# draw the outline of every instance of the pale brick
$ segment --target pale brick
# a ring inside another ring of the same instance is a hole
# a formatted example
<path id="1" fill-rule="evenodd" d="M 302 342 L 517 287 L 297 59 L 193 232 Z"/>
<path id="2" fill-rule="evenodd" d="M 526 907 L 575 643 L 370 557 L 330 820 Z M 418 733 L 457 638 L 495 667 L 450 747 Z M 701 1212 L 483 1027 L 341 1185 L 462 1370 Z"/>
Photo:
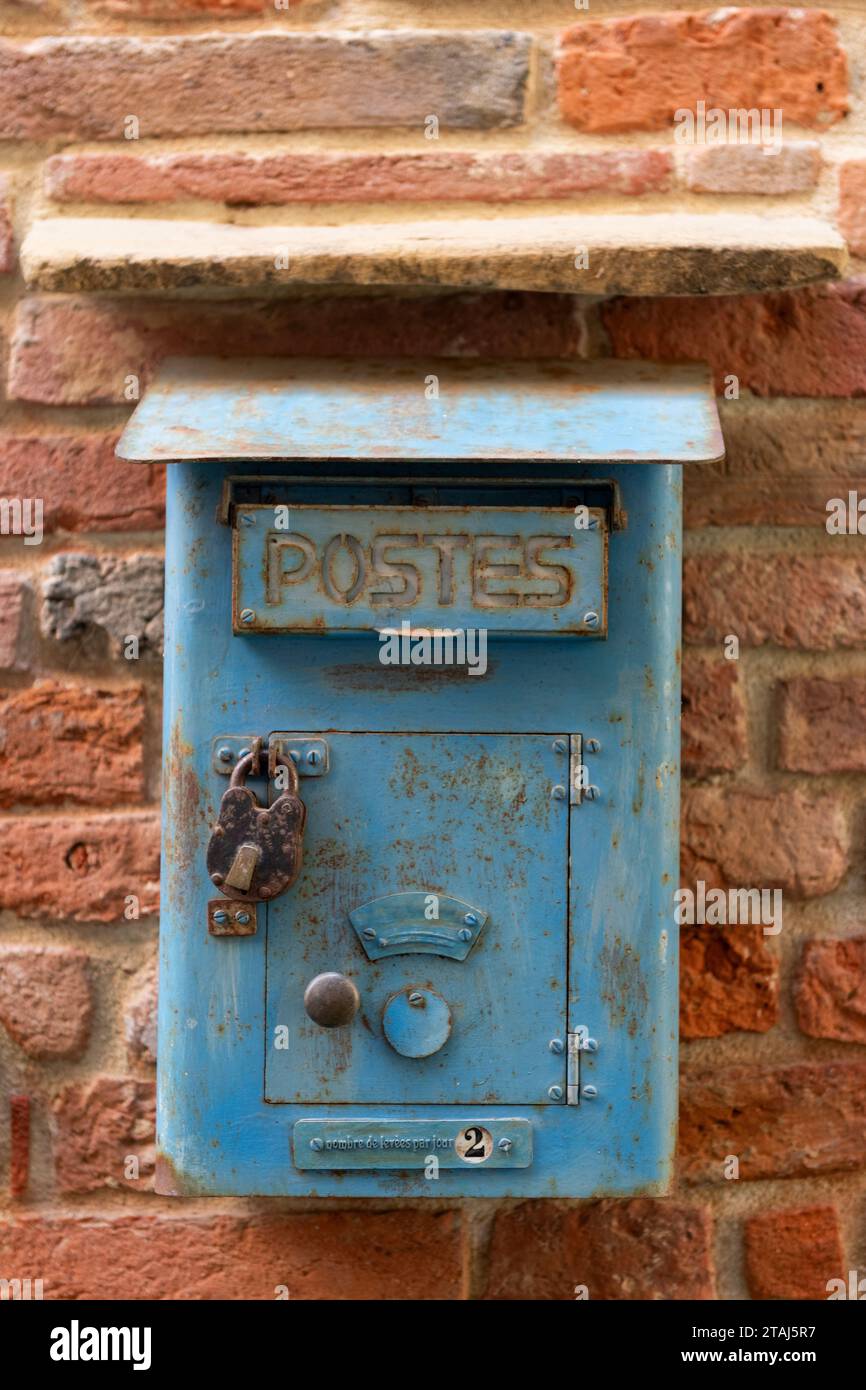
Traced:
<path id="1" fill-rule="evenodd" d="M 740 786 L 691 787 L 684 791 L 682 821 L 682 883 L 689 887 L 702 880 L 709 888 L 777 889 L 797 900 L 831 893 L 840 883 L 849 865 L 850 837 L 841 805 L 833 795 L 809 793 L 798 790 L 765 790 Z"/>
<path id="2" fill-rule="evenodd" d="M 0 948 L 0 1021 L 10 1036 L 28 1056 L 39 1059 L 79 1056 L 89 1040 L 93 1009 L 87 956 L 81 952 L 25 947 Z"/>
<path id="3" fill-rule="evenodd" d="M 808 1036 L 858 1044 L 866 1044 L 866 936 L 850 938 L 815 939 L 805 943 L 794 988 L 794 1002 L 798 1026 Z"/>
<path id="4" fill-rule="evenodd" d="M 808 191 L 816 186 L 820 171 L 820 146 L 815 142 L 787 142 L 777 145 L 754 143 L 732 143 L 721 145 L 697 145 L 684 152 L 683 169 L 685 186 L 692 191 L 719 194 L 766 195 L 782 195 Z"/>
<path id="5" fill-rule="evenodd" d="M 56 1184 L 61 1193 L 96 1191 L 103 1188 L 127 1188 L 138 1192 L 150 1189 L 154 1162 L 155 1122 L 155 1090 L 151 1081 L 105 1075 L 83 1084 L 73 1084 L 64 1088 L 52 1103 L 52 1134 Z M 136 1160 L 136 1173 L 130 1159 Z"/>

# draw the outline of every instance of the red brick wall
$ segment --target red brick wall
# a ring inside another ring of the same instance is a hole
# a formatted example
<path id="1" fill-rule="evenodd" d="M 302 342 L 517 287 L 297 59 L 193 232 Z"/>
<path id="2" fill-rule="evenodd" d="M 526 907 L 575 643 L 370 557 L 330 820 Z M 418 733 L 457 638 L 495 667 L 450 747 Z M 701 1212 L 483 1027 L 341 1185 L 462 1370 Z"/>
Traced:
<path id="1" fill-rule="evenodd" d="M 46 1296 L 75 1297 L 298 1298 L 571 1298 L 582 1284 L 593 1298 L 825 1298 L 827 1280 L 866 1268 L 866 550 L 863 537 L 827 534 L 826 501 L 866 487 L 866 299 L 857 255 L 866 255 L 866 158 L 862 91 L 866 29 L 857 11 L 782 10 L 625 14 L 622 0 L 594 0 L 587 14 L 560 0 L 459 0 L 434 12 L 412 0 L 304 0 L 281 12 L 259 0 L 0 0 L 0 332 L 1 355 L 0 496 L 44 498 L 44 543 L 0 536 L 0 1136 L 0 1276 L 44 1278 Z M 112 447 L 128 411 L 128 378 L 142 386 L 165 353 L 700 357 L 713 363 L 721 395 L 737 377 L 739 398 L 722 401 L 728 463 L 688 474 L 686 494 L 683 882 L 783 889 L 783 930 L 687 928 L 683 941 L 681 1179 L 671 1199 L 611 1203 L 402 1204 L 174 1201 L 151 1194 L 159 781 L 161 472 L 114 463 Z M 572 296 L 505 293 L 300 298 L 258 302 L 28 294 L 15 252 L 34 217 L 54 213 L 262 220 L 397 216 L 407 199 L 419 214 L 472 202 L 499 216 L 516 200 L 538 209 L 810 212 L 838 222 L 855 256 L 847 283 L 757 297 L 584 302 Z M 671 114 L 696 102 L 783 107 L 787 141 L 772 170 L 754 149 L 675 147 Z M 140 141 L 122 138 L 128 113 L 142 116 Z M 439 112 L 440 141 L 424 141 L 423 119 Z M 141 635 L 138 660 L 124 658 L 126 634 Z M 725 659 L 727 636 L 739 637 L 739 659 Z"/>

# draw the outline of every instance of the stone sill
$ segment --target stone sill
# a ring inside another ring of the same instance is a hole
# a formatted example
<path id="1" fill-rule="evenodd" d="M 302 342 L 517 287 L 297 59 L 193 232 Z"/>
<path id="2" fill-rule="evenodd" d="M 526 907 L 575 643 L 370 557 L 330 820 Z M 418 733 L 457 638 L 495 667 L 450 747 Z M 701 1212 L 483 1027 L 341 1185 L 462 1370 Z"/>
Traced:
<path id="1" fill-rule="evenodd" d="M 777 290 L 839 277 L 848 261 L 843 240 L 831 225 L 817 218 L 726 214 L 631 214 L 470 218 L 334 226 L 312 225 L 241 225 L 139 218 L 52 218 L 34 222 L 22 245 L 21 262 L 27 286 L 42 291 L 222 295 L 292 294 L 308 286 L 428 287 L 549 291 L 597 295 L 667 295 L 728 294 Z"/>

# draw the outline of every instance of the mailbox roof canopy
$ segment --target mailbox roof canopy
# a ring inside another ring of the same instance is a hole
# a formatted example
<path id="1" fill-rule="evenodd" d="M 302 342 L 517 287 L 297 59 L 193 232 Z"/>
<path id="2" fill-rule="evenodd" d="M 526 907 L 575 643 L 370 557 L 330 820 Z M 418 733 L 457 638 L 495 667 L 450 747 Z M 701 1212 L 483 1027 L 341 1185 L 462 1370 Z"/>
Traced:
<path id="1" fill-rule="evenodd" d="M 711 376 L 703 364 L 668 365 L 625 360 L 498 362 L 458 359 L 417 359 L 397 361 L 262 359 L 168 359 L 129 421 L 116 450 L 120 458 L 137 461 L 234 460 L 578 461 L 588 463 L 675 463 L 719 461 L 724 451 Z"/>

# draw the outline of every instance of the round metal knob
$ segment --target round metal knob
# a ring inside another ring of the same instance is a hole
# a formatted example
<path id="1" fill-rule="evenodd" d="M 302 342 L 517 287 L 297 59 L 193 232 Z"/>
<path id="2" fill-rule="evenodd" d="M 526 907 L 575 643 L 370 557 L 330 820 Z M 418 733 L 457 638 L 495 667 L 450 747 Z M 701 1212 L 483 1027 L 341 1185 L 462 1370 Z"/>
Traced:
<path id="1" fill-rule="evenodd" d="M 360 996 L 355 984 L 345 976 L 336 972 L 326 972 L 315 977 L 307 985 L 304 996 L 304 1007 L 309 1017 L 320 1026 L 328 1028 L 344 1026 L 351 1023 L 360 1005 Z"/>

